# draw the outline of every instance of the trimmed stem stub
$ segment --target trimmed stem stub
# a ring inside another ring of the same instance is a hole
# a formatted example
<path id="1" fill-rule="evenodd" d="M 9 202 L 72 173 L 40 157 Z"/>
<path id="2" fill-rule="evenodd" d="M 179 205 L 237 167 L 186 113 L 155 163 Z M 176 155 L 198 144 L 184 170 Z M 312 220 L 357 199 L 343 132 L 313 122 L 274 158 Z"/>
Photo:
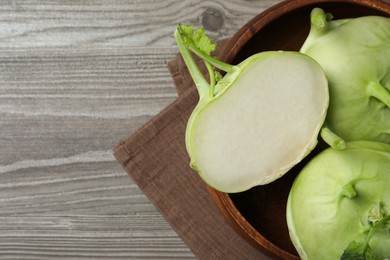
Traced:
<path id="1" fill-rule="evenodd" d="M 348 183 L 344 185 L 342 189 L 342 195 L 350 199 L 354 198 L 357 194 L 352 183 Z"/>

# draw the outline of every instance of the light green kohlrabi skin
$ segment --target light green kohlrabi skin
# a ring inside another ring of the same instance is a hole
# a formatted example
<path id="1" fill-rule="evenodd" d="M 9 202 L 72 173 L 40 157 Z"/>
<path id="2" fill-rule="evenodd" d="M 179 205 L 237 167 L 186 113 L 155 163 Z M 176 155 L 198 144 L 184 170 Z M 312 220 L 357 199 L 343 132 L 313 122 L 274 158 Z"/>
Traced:
<path id="1" fill-rule="evenodd" d="M 331 21 L 329 14 L 325 14 L 322 9 L 317 8 L 312 11 L 311 18 L 311 28 L 310 33 L 300 51 L 315 59 L 323 68 L 328 79 L 330 96 L 329 109 L 326 120 L 327 126 L 346 141 L 359 140 L 369 140 L 390 143 L 390 18 L 375 16 L 369 16 L 352 19 L 337 20 Z"/>
<path id="2" fill-rule="evenodd" d="M 369 231 L 372 224 L 380 221 L 385 222 L 373 234 L 368 244 L 371 255 L 378 258 L 372 259 L 388 259 L 390 255 L 390 158 L 390 145 L 378 142 L 364 141 L 347 142 L 345 150 L 329 148 L 315 157 L 304 167 L 295 180 L 289 195 L 287 206 L 287 222 L 291 239 L 302 259 L 325 260 L 340 259 L 348 245 L 353 241 L 362 242 L 364 237 Z"/>

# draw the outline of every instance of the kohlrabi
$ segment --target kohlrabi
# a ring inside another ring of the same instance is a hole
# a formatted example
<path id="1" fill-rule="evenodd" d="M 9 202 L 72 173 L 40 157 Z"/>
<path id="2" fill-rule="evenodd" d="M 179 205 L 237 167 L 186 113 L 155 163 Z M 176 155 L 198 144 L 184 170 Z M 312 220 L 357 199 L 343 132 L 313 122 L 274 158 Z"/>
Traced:
<path id="1" fill-rule="evenodd" d="M 322 69 L 312 58 L 298 52 L 273 51 L 256 54 L 236 65 L 227 64 L 209 56 L 216 46 L 205 34 L 203 29 L 194 30 L 192 26 L 179 25 L 175 32 L 176 41 L 197 88 L 200 99 L 189 120 L 186 133 L 186 145 L 191 161 L 191 165 L 209 185 L 223 192 L 238 192 L 246 190 L 254 186 L 268 183 L 280 177 L 309 153 L 316 146 L 318 134 L 325 118 L 328 105 L 328 90 L 327 81 Z M 209 75 L 209 80 L 204 79 L 191 54 L 199 56 L 205 62 Z M 224 77 L 214 71 L 215 67 L 227 73 Z"/>
<path id="2" fill-rule="evenodd" d="M 368 141 L 347 142 L 344 150 L 329 148 L 317 155 L 304 167 L 295 180 L 289 195 L 287 206 L 287 222 L 291 239 L 302 259 L 325 260 L 343 259 L 347 260 L 368 259 L 390 259 L 390 145 L 384 143 Z"/>
<path id="3" fill-rule="evenodd" d="M 351 19 L 331 20 L 332 15 L 325 13 L 322 9 L 314 8 L 311 14 L 311 27 L 310 32 L 300 51 L 308 55 L 317 61 L 324 70 L 329 82 L 330 103 L 326 121 L 326 130 L 331 130 L 344 141 L 361 140 L 369 140 L 390 143 L 390 18 L 375 16 L 367 16 Z"/>

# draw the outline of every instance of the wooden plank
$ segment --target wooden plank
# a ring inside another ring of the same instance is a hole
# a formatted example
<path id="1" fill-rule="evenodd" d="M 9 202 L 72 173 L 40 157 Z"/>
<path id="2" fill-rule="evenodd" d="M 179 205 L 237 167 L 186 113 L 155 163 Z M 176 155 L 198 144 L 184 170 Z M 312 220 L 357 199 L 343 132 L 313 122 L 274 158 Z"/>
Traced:
<path id="1" fill-rule="evenodd" d="M 125 138 L 177 97 L 166 63 L 175 56 L 176 47 L 122 48 L 54 48 L 0 49 L 0 250 L 0 258 L 46 259 L 77 258 L 181 258 L 190 258 L 194 256 L 191 252 L 112 157 L 111 149 L 121 138 Z"/>
<path id="2" fill-rule="evenodd" d="M 70 161 L 65 158 L 60 162 L 51 166 L 46 164 L 1 173 L 0 196 L 0 259 L 18 258 L 29 259 L 102 258 L 106 259 L 137 258 L 160 258 L 164 259 L 178 258 L 182 259 L 194 257 L 190 251 L 140 191 L 110 156 L 100 156 L 112 159 L 98 163 L 81 159 Z"/>
<path id="3" fill-rule="evenodd" d="M 107 1 L 103 0 L 81 1 L 50 1 L 38 0 L 34 1 L 16 0 L 6 0 L 0 2 L 0 47 L 53 46 L 87 45 L 112 46 L 147 46 L 174 45 L 172 33 L 178 22 L 193 24 L 197 26 L 205 26 L 213 38 L 222 38 L 231 36 L 244 24 L 255 15 L 276 2 L 276 0 L 248 1 L 221 0 L 211 1 L 170 0 L 158 1 L 151 0 L 139 1 L 135 0 L 127 1 L 117 0 Z"/>
<path id="4" fill-rule="evenodd" d="M 177 97 L 166 63 L 175 56 L 176 47 L 157 48 L 107 48 L 103 49 L 77 48 L 29 49 L 13 51 L 6 49 L 0 49 L 0 126 L 2 130 L 0 134 L 0 165 L 15 163 L 22 156 L 24 160 L 36 160 L 71 156 L 96 150 L 108 151 L 119 140 L 126 137 Z"/>

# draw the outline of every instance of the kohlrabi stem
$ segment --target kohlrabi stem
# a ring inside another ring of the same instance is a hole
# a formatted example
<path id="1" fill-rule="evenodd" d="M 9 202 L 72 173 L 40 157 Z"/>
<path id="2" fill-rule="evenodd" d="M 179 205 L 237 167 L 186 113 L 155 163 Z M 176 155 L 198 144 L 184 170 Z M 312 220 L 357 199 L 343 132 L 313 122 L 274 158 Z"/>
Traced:
<path id="1" fill-rule="evenodd" d="M 209 88 L 209 96 L 212 97 L 214 96 L 214 91 L 216 82 L 214 68 L 207 62 L 205 62 L 206 67 L 208 71 L 210 83 Z"/>
<path id="2" fill-rule="evenodd" d="M 201 72 L 192 55 L 184 43 L 182 37 L 179 32 L 177 28 L 174 33 L 175 39 L 179 48 L 181 54 L 190 73 L 199 93 L 200 98 L 202 98 L 208 95 L 209 91 L 209 85 L 208 83 Z"/>
<path id="3" fill-rule="evenodd" d="M 221 61 L 211 56 L 207 55 L 203 52 L 196 48 L 191 45 L 190 44 L 189 48 L 192 52 L 202 59 L 208 62 L 213 66 L 223 71 L 227 72 L 231 72 L 234 70 L 233 65 L 228 64 Z"/>
<path id="4" fill-rule="evenodd" d="M 370 82 L 367 87 L 368 94 L 373 97 L 374 97 L 385 104 L 388 107 L 390 107 L 390 92 L 379 82 Z"/>
<path id="5" fill-rule="evenodd" d="M 348 198 L 352 199 L 353 198 L 357 195 L 356 190 L 354 188 L 352 183 L 348 183 L 344 185 L 341 192 L 343 193 L 341 194 Z"/>
<path id="6" fill-rule="evenodd" d="M 311 33 L 319 34 L 323 34 L 327 31 L 328 27 L 328 21 L 329 21 L 331 17 L 324 12 L 321 8 L 314 8 L 311 13 Z"/>
<path id="7" fill-rule="evenodd" d="M 373 226 L 365 238 L 364 243 L 364 252 L 366 252 L 369 245 L 369 242 L 372 237 L 376 232 L 377 230 L 386 225 L 386 223 L 390 221 L 390 215 L 387 215 L 377 222 L 373 224 Z"/>
<path id="8" fill-rule="evenodd" d="M 331 24 L 329 22 L 332 18 L 330 14 L 326 14 L 321 8 L 315 8 L 311 11 L 310 16 L 311 25 L 310 28 L 310 32 L 308 38 L 309 39 L 315 39 L 320 37 L 328 32 L 330 28 L 329 24 Z M 301 52 L 305 53 L 308 47 L 309 49 L 311 45 L 311 43 L 310 45 L 311 40 L 306 40 L 302 46 L 300 50 Z"/>
<path id="9" fill-rule="evenodd" d="M 320 134 L 323 140 L 334 149 L 345 149 L 346 143 L 345 145 L 345 140 L 343 139 L 332 131 L 327 125 L 328 124 L 324 124 L 324 125 L 321 129 Z"/>

